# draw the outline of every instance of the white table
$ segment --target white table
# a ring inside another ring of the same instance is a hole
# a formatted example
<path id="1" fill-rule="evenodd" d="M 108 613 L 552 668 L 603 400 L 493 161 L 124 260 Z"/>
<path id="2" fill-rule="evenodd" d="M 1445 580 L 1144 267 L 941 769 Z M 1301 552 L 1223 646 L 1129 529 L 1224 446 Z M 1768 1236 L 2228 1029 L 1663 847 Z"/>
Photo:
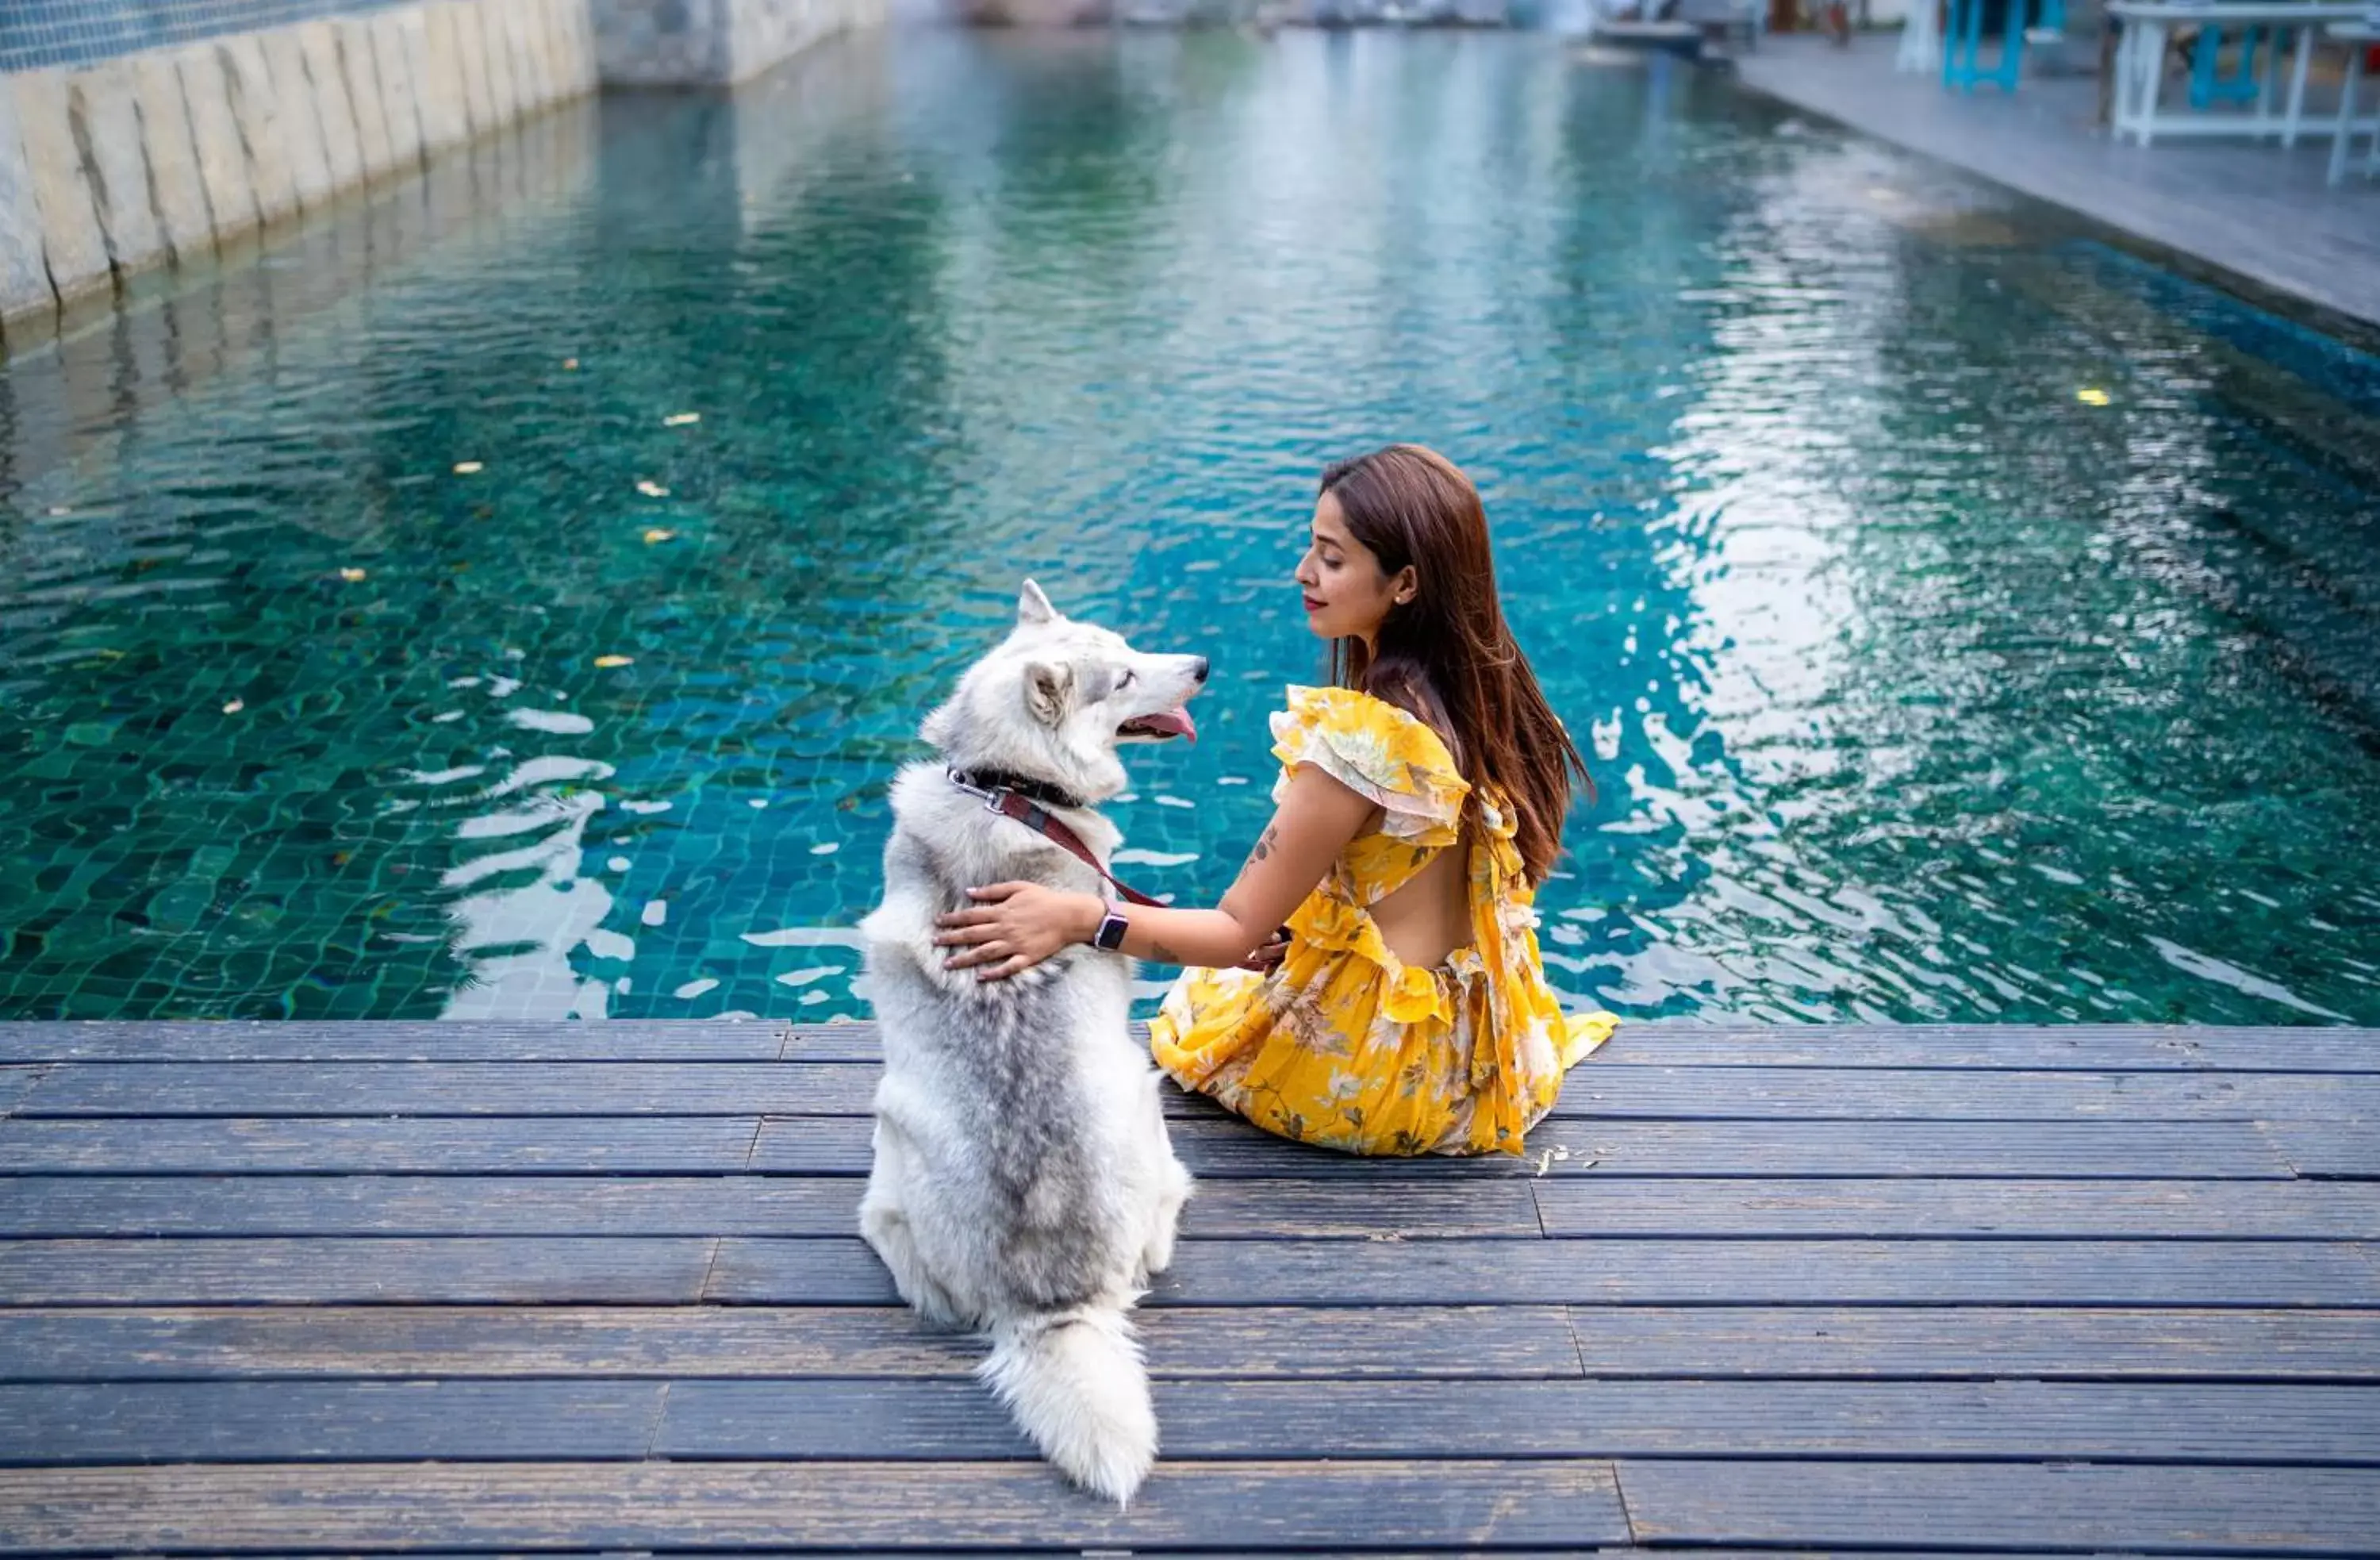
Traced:
<path id="1" fill-rule="evenodd" d="M 2374 43 L 2380 43 L 2380 25 L 2366 21 L 2336 23 L 2325 30 L 2328 39 L 2347 44 L 2349 55 L 2335 126 L 2326 181 L 2334 186 L 2341 181 L 2347 165 L 2352 136 L 2358 128 L 2353 116 L 2365 55 Z M 2366 177 L 2380 172 L 2380 117 L 2362 126 L 2372 137 L 2364 165 Z"/>
<path id="2" fill-rule="evenodd" d="M 2113 135 L 2120 141 L 2128 133 L 2143 148 L 2157 135 L 2276 137 L 2292 146 L 2303 129 L 2302 112 L 2313 31 L 2325 24 L 2360 21 L 2366 10 L 2364 0 L 2111 0 L 2107 11 L 2124 21 L 2117 60 Z M 2161 108 L 2168 43 L 2175 27 L 2224 25 L 2265 27 L 2273 36 L 2254 108 L 2251 111 L 2167 112 Z M 2282 110 L 2274 112 L 2280 59 L 2280 34 L 2292 33 L 2290 78 Z"/>

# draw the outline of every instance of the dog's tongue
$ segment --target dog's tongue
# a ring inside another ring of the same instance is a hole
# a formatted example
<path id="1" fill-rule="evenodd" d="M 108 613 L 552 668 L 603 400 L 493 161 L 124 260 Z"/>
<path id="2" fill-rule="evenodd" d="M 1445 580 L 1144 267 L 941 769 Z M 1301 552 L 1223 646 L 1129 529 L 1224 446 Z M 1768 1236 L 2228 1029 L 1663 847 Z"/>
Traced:
<path id="1" fill-rule="evenodd" d="M 1185 707 L 1178 707 L 1170 711 L 1162 712 L 1143 717 L 1138 724 L 1153 730 L 1181 737 L 1195 742 L 1196 738 L 1196 724 Z"/>

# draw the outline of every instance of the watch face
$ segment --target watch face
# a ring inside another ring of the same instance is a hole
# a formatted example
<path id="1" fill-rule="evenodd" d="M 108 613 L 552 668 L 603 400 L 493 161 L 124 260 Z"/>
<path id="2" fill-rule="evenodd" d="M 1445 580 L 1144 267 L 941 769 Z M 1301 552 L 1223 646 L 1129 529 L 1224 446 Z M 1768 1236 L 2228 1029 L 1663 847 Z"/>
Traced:
<path id="1" fill-rule="evenodd" d="M 1111 911 L 1102 921 L 1095 939 L 1095 945 L 1102 950 L 1114 951 L 1121 947 L 1128 924 L 1123 916 Z"/>

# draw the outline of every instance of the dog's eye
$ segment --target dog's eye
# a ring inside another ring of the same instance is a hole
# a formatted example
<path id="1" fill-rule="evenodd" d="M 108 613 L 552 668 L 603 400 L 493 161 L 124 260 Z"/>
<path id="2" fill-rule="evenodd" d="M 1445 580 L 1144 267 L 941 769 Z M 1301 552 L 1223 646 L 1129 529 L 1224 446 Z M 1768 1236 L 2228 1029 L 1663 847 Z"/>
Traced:
<path id="1" fill-rule="evenodd" d="M 1120 689 L 1132 686 L 1135 679 L 1135 674 L 1131 670 L 1127 669 L 1122 672 L 1116 687 Z"/>

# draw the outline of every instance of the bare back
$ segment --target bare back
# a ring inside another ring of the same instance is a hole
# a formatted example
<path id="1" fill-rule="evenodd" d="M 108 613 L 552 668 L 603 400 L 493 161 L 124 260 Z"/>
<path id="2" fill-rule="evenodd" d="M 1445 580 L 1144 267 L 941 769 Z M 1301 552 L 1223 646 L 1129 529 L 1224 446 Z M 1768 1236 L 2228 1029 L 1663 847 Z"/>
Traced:
<path id="1" fill-rule="evenodd" d="M 1402 884 L 1372 905 L 1372 915 L 1389 949 L 1409 967 L 1434 968 L 1474 941 L 1468 906 L 1468 839 L 1440 850 Z"/>

